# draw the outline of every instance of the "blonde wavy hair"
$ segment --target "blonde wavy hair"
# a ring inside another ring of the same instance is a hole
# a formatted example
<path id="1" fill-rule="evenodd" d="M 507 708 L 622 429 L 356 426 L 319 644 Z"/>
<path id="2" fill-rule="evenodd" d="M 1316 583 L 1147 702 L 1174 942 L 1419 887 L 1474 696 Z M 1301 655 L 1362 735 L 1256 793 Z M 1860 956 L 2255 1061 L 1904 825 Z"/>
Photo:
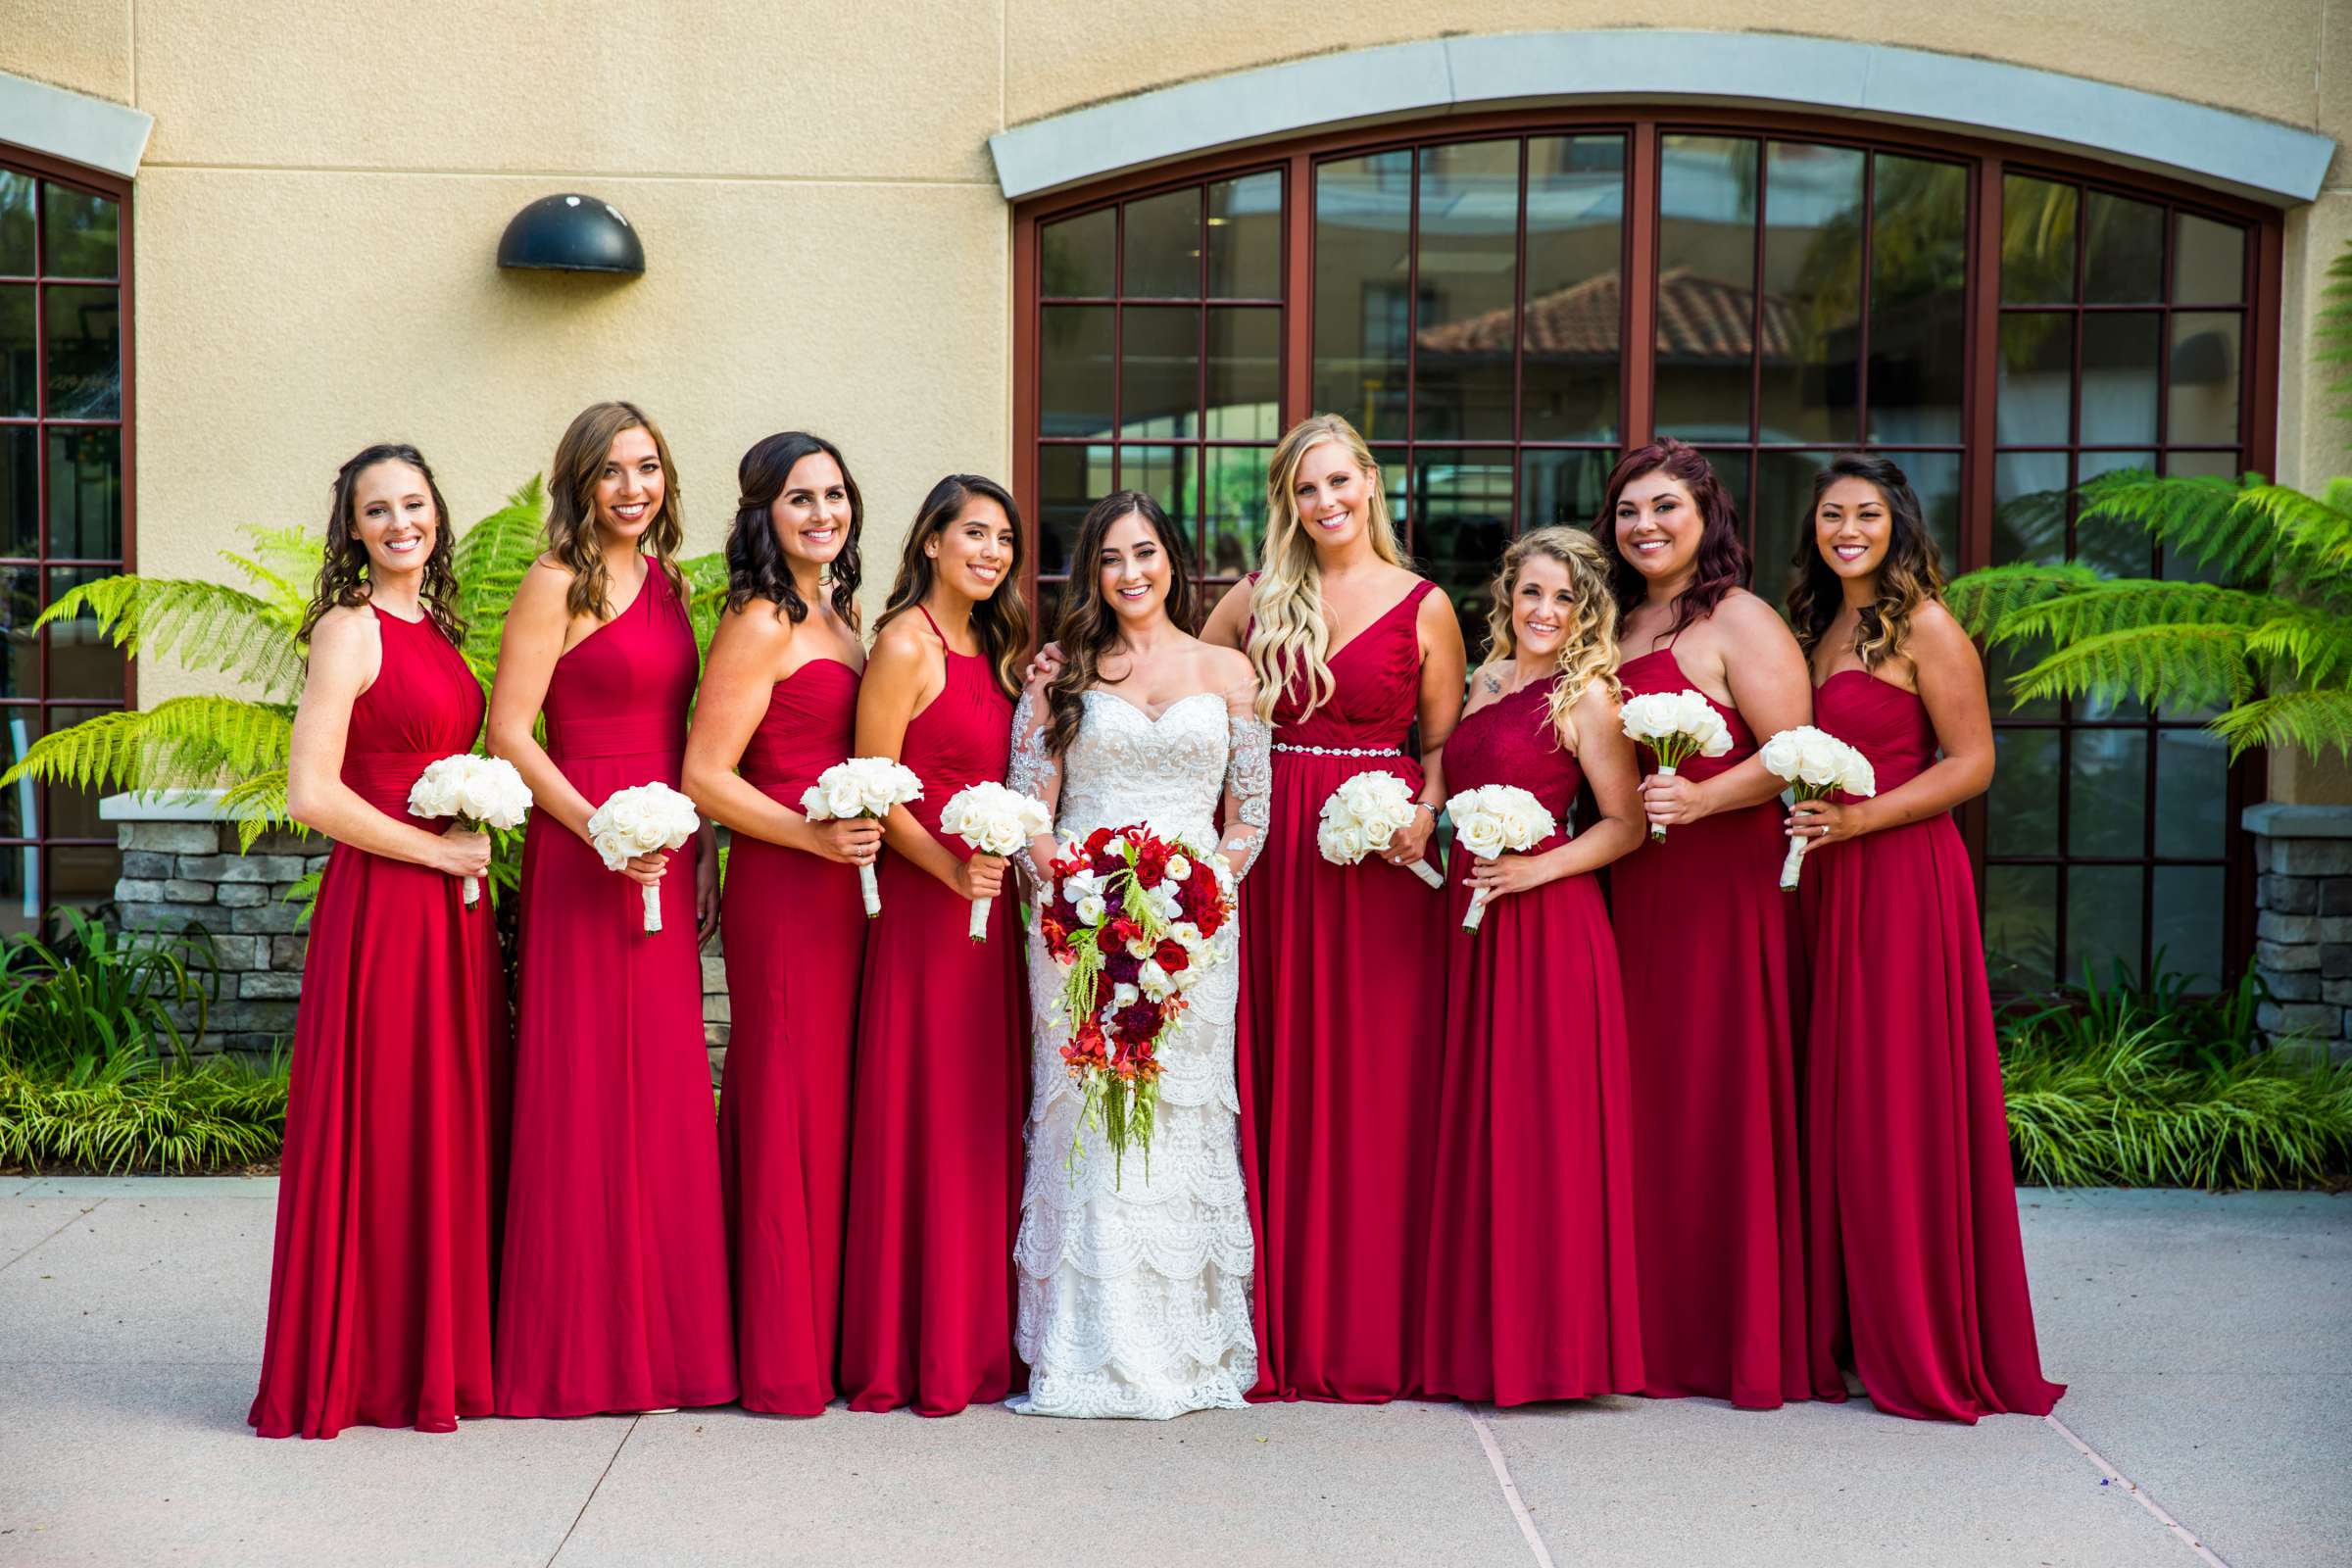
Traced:
<path id="1" fill-rule="evenodd" d="M 1541 556 L 1560 563 L 1568 570 L 1576 608 L 1558 654 L 1558 677 L 1547 704 L 1550 724 L 1563 749 L 1575 752 L 1574 705 L 1597 681 L 1614 702 L 1622 693 L 1616 672 L 1620 660 L 1617 632 L 1618 612 L 1611 582 L 1616 562 L 1590 531 L 1563 526 L 1546 526 L 1519 536 L 1506 550 L 1491 585 L 1492 602 L 1488 617 L 1493 662 L 1516 657 L 1512 603 L 1519 572 L 1530 558 Z"/>
<path id="2" fill-rule="evenodd" d="M 665 481 L 662 508 L 642 536 L 658 568 L 663 571 L 684 598 L 687 583 L 676 560 L 684 535 L 679 475 L 660 427 L 636 405 L 622 400 L 593 404 L 575 416 L 561 438 L 550 469 L 544 542 L 548 554 L 571 572 L 566 613 L 606 619 L 611 613 L 610 582 L 596 529 L 595 493 L 613 442 L 627 429 L 643 428 L 652 440 Z"/>
<path id="3" fill-rule="evenodd" d="M 1257 713 L 1270 723 L 1277 705 L 1294 678 L 1303 671 L 1307 685 L 1301 718 L 1331 699 L 1337 687 L 1326 661 L 1331 641 L 1323 608 L 1316 548 L 1299 515 L 1294 494 L 1298 475 L 1308 452 L 1327 442 L 1339 442 L 1367 481 L 1368 533 L 1374 553 L 1390 564 L 1406 565 L 1381 484 L 1379 468 L 1362 437 L 1344 416 L 1324 413 L 1303 419 L 1285 435 L 1270 459 L 1266 530 L 1260 565 L 1250 599 L 1250 627 L 1244 648 L 1258 676 Z"/>

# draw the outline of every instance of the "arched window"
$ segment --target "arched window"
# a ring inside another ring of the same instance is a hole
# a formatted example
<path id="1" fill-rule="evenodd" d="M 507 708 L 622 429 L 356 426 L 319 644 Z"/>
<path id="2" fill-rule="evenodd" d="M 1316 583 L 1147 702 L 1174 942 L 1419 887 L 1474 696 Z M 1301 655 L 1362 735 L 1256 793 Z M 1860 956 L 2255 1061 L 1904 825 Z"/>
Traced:
<path id="1" fill-rule="evenodd" d="M 105 176 L 0 145 L 0 755 L 13 763 L 38 736 L 124 706 L 129 697 L 126 662 L 88 617 L 32 630 L 45 608 L 76 584 L 123 570 L 130 558 L 129 187 Z M 87 792 L 22 781 L 0 790 L 0 931 L 25 930 L 54 903 L 96 903 L 112 896 L 118 865 L 114 834 L 98 819 L 96 798 Z"/>
<path id="2" fill-rule="evenodd" d="M 1591 521 L 1615 455 L 1658 432 L 1702 446 L 1741 503 L 1765 597 L 1783 596 L 1813 474 L 1833 452 L 1867 445 L 1906 466 L 1953 571 L 2000 561 L 2078 558 L 2122 570 L 2167 569 L 2135 538 L 2092 537 L 2073 523 L 2072 486 L 2120 466 L 2212 473 L 2270 467 L 2275 411 L 2258 364 L 2276 365 L 2278 220 L 2267 209 L 2060 156 L 1844 120 L 1696 112 L 1660 116 L 1550 111 L 1458 116 L 1425 126 L 1348 132 L 1175 167 L 1030 201 L 1016 210 L 1016 487 L 1037 530 L 1036 590 L 1049 619 L 1058 602 L 1069 539 L 1088 501 L 1118 484 L 1152 491 L 1195 535 L 1208 576 L 1230 582 L 1255 559 L 1266 455 L 1286 425 L 1313 410 L 1346 413 L 1372 442 L 1411 555 L 1454 597 L 1475 636 L 1485 580 L 1507 538 L 1529 525 Z M 2026 991 L 2118 961 L 2136 975 L 2162 965 L 2211 982 L 2245 952 L 2252 881 L 2230 829 L 2259 773 L 2231 767 L 2193 714 L 2123 712 L 2065 703 L 2018 710 L 1995 689 L 2000 765 L 1992 797 L 1962 813 L 1980 874 L 1996 987 Z"/>

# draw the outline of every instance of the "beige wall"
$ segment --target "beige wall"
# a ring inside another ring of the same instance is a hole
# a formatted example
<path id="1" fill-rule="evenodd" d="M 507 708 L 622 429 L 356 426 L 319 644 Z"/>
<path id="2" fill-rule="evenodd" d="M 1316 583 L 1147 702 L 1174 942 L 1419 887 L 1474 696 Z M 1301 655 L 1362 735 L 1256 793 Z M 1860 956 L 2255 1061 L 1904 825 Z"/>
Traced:
<path id="1" fill-rule="evenodd" d="M 661 417 L 678 456 L 696 549 L 714 546 L 733 498 L 733 460 L 758 435 L 797 422 L 842 441 L 869 497 L 872 574 L 885 577 L 905 517 L 939 471 L 1008 467 L 1008 213 L 996 192 L 984 142 L 1003 126 L 1172 82 L 1305 55 L 1455 32 L 1611 26 L 1764 28 L 1943 50 L 2074 73 L 2284 121 L 2352 141 L 2352 0 L 2269 0 L 2221 12 L 2208 0 L 1989 0 L 1950 7 L 1892 0 L 1618 0 L 1609 4 L 1329 0 L 1011 0 L 845 6 L 803 0 L 710 0 L 621 9 L 575 0 L 426 0 L 338 7 L 271 0 L 0 0 L 0 68 L 146 109 L 157 128 L 136 184 L 139 551 L 145 568 L 199 572 L 245 522 L 313 519 L 335 463 L 368 439 L 414 438 L 440 466 L 454 509 L 468 521 L 546 461 L 564 419 L 590 398 L 632 395 Z M 620 205 L 645 235 L 649 271 L 629 282 L 498 272 L 491 260 L 503 221 L 531 197 L 580 187 Z M 2320 270 L 2352 230 L 2352 164 L 2339 149 L 2323 201 L 2290 219 L 2280 471 L 2307 480 L 2339 468 L 2345 429 L 2310 416 L 2300 350 Z M 170 671 L 149 669 L 145 695 L 183 689 Z"/>

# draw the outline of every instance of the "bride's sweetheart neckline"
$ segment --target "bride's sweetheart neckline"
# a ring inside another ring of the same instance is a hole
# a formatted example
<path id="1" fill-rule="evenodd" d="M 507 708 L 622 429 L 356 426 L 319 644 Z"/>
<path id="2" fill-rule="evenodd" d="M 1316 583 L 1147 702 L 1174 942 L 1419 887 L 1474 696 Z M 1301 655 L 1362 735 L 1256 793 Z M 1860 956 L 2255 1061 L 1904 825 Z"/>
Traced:
<path id="1" fill-rule="evenodd" d="M 1221 702 L 1225 701 L 1225 694 L 1212 690 L 1198 691 L 1171 701 L 1154 713 L 1142 706 L 1102 688 L 1088 688 L 1081 697 L 1102 697 L 1133 712 L 1150 724 L 1156 726 L 1178 708 L 1199 698 L 1214 698 Z"/>

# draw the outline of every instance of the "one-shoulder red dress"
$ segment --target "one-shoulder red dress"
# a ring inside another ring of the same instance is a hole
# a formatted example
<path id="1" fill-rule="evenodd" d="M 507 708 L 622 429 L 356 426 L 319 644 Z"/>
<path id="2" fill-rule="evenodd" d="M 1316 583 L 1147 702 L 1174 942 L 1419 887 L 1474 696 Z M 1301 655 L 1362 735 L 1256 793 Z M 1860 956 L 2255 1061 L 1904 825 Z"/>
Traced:
<path id="1" fill-rule="evenodd" d="M 446 1432 L 492 1409 L 491 1327 L 506 1129 L 510 1028 L 502 968 L 490 905 L 463 906 L 461 880 L 431 868 L 334 844 L 313 911 L 295 1035 L 261 1384 L 247 1418 L 260 1435 L 330 1438 L 347 1425 L 371 1425 Z M 341 779 L 384 814 L 438 833 L 451 824 L 409 813 L 408 791 L 432 760 L 473 749 L 485 705 L 472 671 L 436 624 L 374 611 L 383 649 L 379 674 L 352 706 Z"/>
<path id="2" fill-rule="evenodd" d="M 2002 1088 L 1970 859 L 1948 812 L 1807 852 L 1799 883 L 1812 959 L 1805 1096 L 1811 1360 L 1817 1397 L 1844 1397 L 1838 1356 L 1846 1348 L 1874 1405 L 1897 1415 L 1972 1423 L 1983 1413 L 2047 1414 L 2065 1389 L 2042 1376 L 2022 1248 Z M 1857 668 L 1836 673 L 1816 690 L 1815 724 L 1868 756 L 1882 796 L 1916 776 L 1936 760 L 1936 735 L 1921 698 Z"/>
<path id="3" fill-rule="evenodd" d="M 514 1416 L 564 1416 L 731 1402 L 737 1390 L 714 1116 L 703 1022 L 694 897 L 697 840 L 676 851 L 661 885 L 662 931 L 646 933 L 639 884 L 605 866 L 595 851 L 547 812 L 534 812 L 527 830 L 522 873 L 514 1144 L 496 1346 L 498 1413 Z M 654 564 L 632 605 L 558 659 L 544 701 L 549 755 L 583 797 L 599 805 L 620 788 L 659 782 L 677 789 L 699 657 L 683 602 L 666 572 Z"/>
<path id="4" fill-rule="evenodd" d="M 739 832 L 733 836 L 721 905 L 730 1017 L 719 1119 L 719 1153 L 727 1215 L 742 1403 L 759 1411 L 814 1416 L 835 1396 L 849 1152 L 851 1070 L 866 927 L 856 869 Z M 739 762 L 742 777 L 793 810 L 821 772 L 850 756 L 859 674 L 837 660 L 818 657 L 778 682 Z"/>

